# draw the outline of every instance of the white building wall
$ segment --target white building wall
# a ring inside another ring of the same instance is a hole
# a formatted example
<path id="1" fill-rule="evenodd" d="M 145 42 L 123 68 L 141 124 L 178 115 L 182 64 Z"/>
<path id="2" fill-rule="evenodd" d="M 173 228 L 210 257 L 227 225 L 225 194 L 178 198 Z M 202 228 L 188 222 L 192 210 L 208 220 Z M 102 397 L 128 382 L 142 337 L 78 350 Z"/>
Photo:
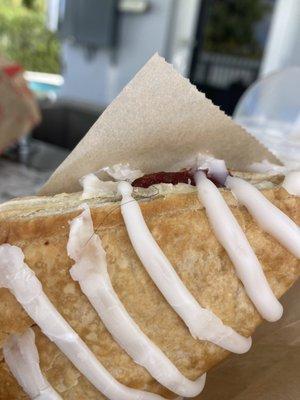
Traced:
<path id="1" fill-rule="evenodd" d="M 261 75 L 264 76 L 270 73 L 292 65 L 300 66 L 300 0 L 277 0 L 274 13 L 269 36 L 261 69 Z"/>
<path id="2" fill-rule="evenodd" d="M 65 82 L 61 94 L 61 98 L 92 104 L 98 106 L 104 106 L 110 103 L 135 74 L 156 51 L 169 61 L 173 62 L 184 75 L 188 69 L 192 47 L 192 38 L 194 33 L 198 12 L 199 0 L 150 0 L 151 7 L 149 11 L 143 14 L 121 14 L 119 22 L 118 44 L 114 55 L 106 50 L 98 50 L 95 54 L 89 55 L 86 49 L 65 41 L 62 45 L 63 76 Z"/>

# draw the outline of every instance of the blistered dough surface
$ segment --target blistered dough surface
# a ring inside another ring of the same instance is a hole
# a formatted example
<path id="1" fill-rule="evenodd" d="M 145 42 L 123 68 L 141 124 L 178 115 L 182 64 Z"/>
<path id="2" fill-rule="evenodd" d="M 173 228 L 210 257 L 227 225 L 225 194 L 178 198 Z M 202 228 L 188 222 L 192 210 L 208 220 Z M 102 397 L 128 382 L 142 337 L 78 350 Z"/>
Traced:
<path id="1" fill-rule="evenodd" d="M 67 208 L 63 215 L 59 214 L 59 200 L 49 215 L 40 216 L 41 204 L 30 205 L 30 213 L 26 208 L 26 202 L 12 213 L 3 211 L 0 216 L 0 243 L 6 242 L 20 246 L 24 251 L 28 265 L 34 270 L 42 283 L 44 290 L 59 311 L 86 342 L 105 367 L 121 382 L 132 387 L 153 391 L 168 396 L 167 392 L 149 376 L 145 370 L 134 363 L 114 341 L 81 291 L 78 284 L 71 279 L 68 271 L 72 264 L 66 253 L 66 247 L 69 229 L 68 221 L 81 211 L 69 212 Z M 195 193 L 172 195 L 141 203 L 142 212 L 153 235 L 190 291 L 203 306 L 209 308 L 226 323 L 245 336 L 249 336 L 260 322 L 260 318 L 245 293 L 224 250 L 218 243 L 210 228 L 204 210 Z M 107 254 L 108 268 L 114 288 L 130 314 L 143 330 L 166 354 L 179 369 L 190 379 L 194 379 L 226 357 L 227 352 L 212 344 L 194 340 L 183 323 L 166 302 L 148 276 L 134 252 L 124 226 L 118 205 L 114 203 L 98 207 L 95 200 L 90 202 L 95 229 L 100 236 Z M 246 234 L 262 265 L 269 281 L 277 296 L 281 296 L 299 276 L 299 261 L 268 235 L 263 233 L 244 208 L 239 207 L 229 191 L 223 191 L 225 198 Z M 99 399 L 103 398 L 51 342 L 35 328 L 42 369 L 50 383 L 66 399 Z M 22 330 L 32 324 L 12 295 L 5 289 L 0 289 L 0 341 L 8 333 Z M 300 225 L 300 199 L 287 194 L 283 188 L 265 191 L 269 199 Z M 6 369 L 4 363 L 0 361 L 0 399 L 21 399 L 26 398 Z M 47 210 L 47 199 L 42 206 Z"/>

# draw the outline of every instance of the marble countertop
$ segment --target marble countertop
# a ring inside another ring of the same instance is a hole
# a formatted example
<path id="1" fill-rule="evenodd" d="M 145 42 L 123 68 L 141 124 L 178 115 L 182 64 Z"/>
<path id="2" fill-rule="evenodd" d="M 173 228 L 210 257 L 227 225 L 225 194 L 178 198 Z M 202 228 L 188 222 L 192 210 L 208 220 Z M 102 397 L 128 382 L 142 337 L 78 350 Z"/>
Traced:
<path id="1" fill-rule="evenodd" d="M 67 150 L 32 139 L 25 149 L 25 153 L 20 156 L 0 158 L 0 204 L 15 197 L 30 195 L 34 195 L 38 190 L 46 181 L 57 167 L 65 158 L 68 154 Z"/>

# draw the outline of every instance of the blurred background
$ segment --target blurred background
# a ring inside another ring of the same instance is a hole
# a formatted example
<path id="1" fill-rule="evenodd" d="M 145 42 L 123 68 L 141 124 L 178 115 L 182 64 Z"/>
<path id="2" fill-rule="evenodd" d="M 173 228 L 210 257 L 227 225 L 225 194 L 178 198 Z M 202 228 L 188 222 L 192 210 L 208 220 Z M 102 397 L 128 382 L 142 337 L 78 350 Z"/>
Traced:
<path id="1" fill-rule="evenodd" d="M 51 173 L 80 140 L 103 111 L 142 66 L 156 51 L 174 65 L 179 72 L 187 77 L 217 105 L 243 125 L 264 142 L 284 161 L 296 164 L 300 161 L 300 97 L 297 92 L 300 86 L 300 0 L 66 0 L 0 0 L 0 54 L 15 65 L 21 66 L 28 86 L 34 94 L 41 114 L 39 123 L 35 122 L 21 135 L 22 139 L 3 147 L 0 162 L 0 186 L 6 188 L 0 195 L 0 201 L 14 196 L 32 193 Z"/>

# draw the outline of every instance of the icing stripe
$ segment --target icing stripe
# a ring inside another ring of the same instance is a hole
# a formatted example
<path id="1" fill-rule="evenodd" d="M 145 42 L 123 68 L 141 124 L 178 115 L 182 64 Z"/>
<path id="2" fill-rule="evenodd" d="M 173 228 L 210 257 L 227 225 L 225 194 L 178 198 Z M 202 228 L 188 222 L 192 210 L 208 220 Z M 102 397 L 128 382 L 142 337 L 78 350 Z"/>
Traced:
<path id="1" fill-rule="evenodd" d="M 27 395 L 32 399 L 39 400 L 62 400 L 61 396 L 57 393 L 42 374 L 39 363 L 39 357 L 35 342 L 35 336 L 32 329 L 27 329 L 22 335 L 16 334 L 10 335 L 3 345 L 3 352 L 5 361 L 14 376 Z"/>
<path id="2" fill-rule="evenodd" d="M 242 282 L 248 295 L 263 318 L 269 321 L 276 321 L 282 316 L 283 308 L 272 291 L 267 281 L 262 268 L 243 231 L 228 207 L 219 190 L 212 182 L 208 180 L 202 171 L 198 171 L 195 175 L 199 198 L 206 210 L 207 216 L 214 232 L 219 242 L 225 249 L 236 269 L 237 275 Z"/>
<path id="3" fill-rule="evenodd" d="M 233 193 L 241 204 L 243 204 L 261 228 L 275 238 L 288 250 L 296 257 L 300 259 L 300 228 L 285 214 L 264 197 L 262 193 L 251 184 L 239 178 L 228 177 L 226 181 L 226 185 Z"/>
<path id="4" fill-rule="evenodd" d="M 284 180 L 282 184 L 282 187 L 289 193 L 293 195 L 300 196 L 300 171 L 292 171 L 288 173 L 287 173 Z"/>
<path id="5" fill-rule="evenodd" d="M 143 391 L 126 387 L 117 381 L 101 364 L 87 346 L 56 309 L 43 291 L 41 284 L 33 272 L 24 262 L 24 255 L 22 251 L 19 247 L 4 244 L 0 246 L 0 287 L 6 287 L 12 292 L 27 313 L 40 328 L 45 335 L 58 346 L 58 347 L 84 376 L 102 393 L 109 399 L 114 400 L 154 400 L 163 399 L 161 396 Z"/>
<path id="6" fill-rule="evenodd" d="M 185 323 L 194 337 L 203 340 L 207 340 L 235 353 L 243 353 L 249 350 L 251 343 L 251 338 L 245 338 L 237 333 L 232 328 L 227 326 L 222 323 L 221 319 L 208 309 L 202 308 L 183 283 L 170 263 L 152 236 L 145 222 L 138 204 L 131 195 L 133 190 L 131 185 L 125 181 L 118 184 L 118 189 L 122 196 L 121 206 L 121 210 L 130 240 L 137 254 L 148 273 L 169 304 Z"/>
<path id="7" fill-rule="evenodd" d="M 83 292 L 87 297 L 95 309 L 101 319 L 108 330 L 119 344 L 133 359 L 138 364 L 146 368 L 151 375 L 160 383 L 171 391 L 181 396 L 190 397 L 195 397 L 202 391 L 205 383 L 205 374 L 194 382 L 184 377 L 176 367 L 156 345 L 144 334 L 139 327 L 129 315 L 113 289 L 107 269 L 106 255 L 101 243 L 101 239 L 94 232 L 93 224 L 88 206 L 84 205 L 84 211 L 71 222 L 69 238 L 67 247 L 69 256 L 76 262 L 69 272 L 73 279 L 78 281 Z"/>

